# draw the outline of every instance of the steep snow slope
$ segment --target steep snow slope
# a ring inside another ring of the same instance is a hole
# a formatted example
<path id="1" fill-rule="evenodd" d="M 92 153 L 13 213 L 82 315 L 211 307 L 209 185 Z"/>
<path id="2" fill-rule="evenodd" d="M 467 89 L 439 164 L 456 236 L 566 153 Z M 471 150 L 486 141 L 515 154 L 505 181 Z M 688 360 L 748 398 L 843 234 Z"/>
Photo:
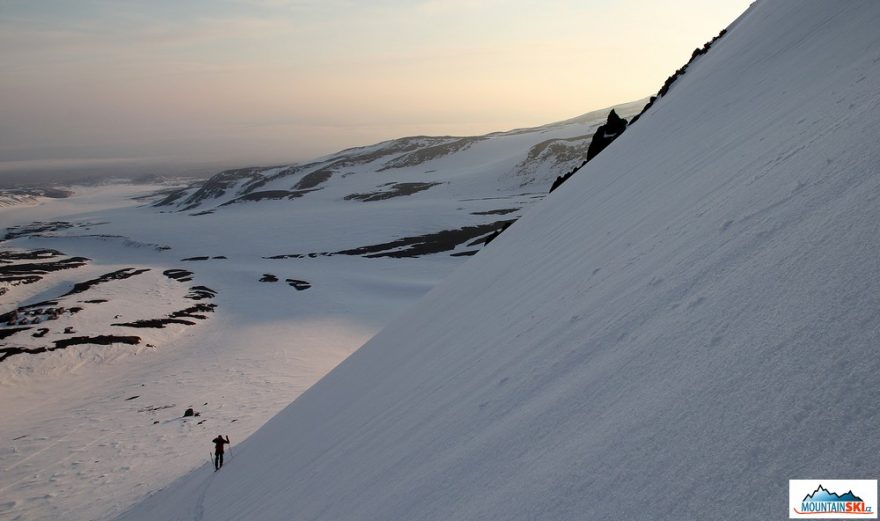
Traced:
<path id="1" fill-rule="evenodd" d="M 812 477 L 876 478 L 880 455 L 877 449 L 880 324 L 880 154 L 875 141 L 880 129 L 880 2 L 807 2 L 788 0 L 756 3 L 637 123 L 585 168 L 427 296 L 415 310 L 380 333 L 240 446 L 228 467 L 215 474 L 204 466 L 129 511 L 122 519 L 309 520 L 640 519 L 785 519 L 788 479 Z"/>

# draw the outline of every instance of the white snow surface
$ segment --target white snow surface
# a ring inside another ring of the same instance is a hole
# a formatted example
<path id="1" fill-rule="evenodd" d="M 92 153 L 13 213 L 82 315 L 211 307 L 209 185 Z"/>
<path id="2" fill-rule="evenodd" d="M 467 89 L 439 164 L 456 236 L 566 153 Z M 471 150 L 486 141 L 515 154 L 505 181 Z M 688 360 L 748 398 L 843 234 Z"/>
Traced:
<path id="1" fill-rule="evenodd" d="M 877 478 L 880 374 L 880 193 L 880 1 L 828 2 L 783 0 L 754 4 L 637 123 L 586 167 L 492 243 L 240 445 L 228 465 L 216 474 L 205 464 L 122 515 L 124 520 L 514 520 L 629 519 L 682 520 L 787 518 L 787 479 L 812 477 Z"/>
<path id="2" fill-rule="evenodd" d="M 117 184 L 75 187 L 71 198 L 34 197 L 26 203 L 0 207 L 0 240 L 12 231 L 22 235 L 0 242 L 0 253 L 50 248 L 63 254 L 59 259 L 81 256 L 90 259 L 84 266 L 46 274 L 38 283 L 20 285 L 0 284 L 0 315 L 23 306 L 57 300 L 58 304 L 37 306 L 25 330 L 6 334 L 17 326 L 0 325 L 0 520 L 92 520 L 113 518 L 144 497 L 207 461 L 213 436 L 228 433 L 233 443 L 230 463 L 238 458 L 238 444 L 469 258 L 452 254 L 478 251 L 479 245 L 458 244 L 454 249 L 412 258 L 368 258 L 346 255 L 269 259 L 278 255 L 334 252 L 465 227 L 482 226 L 516 218 L 546 195 L 553 178 L 582 162 L 590 135 L 605 119 L 606 109 L 555 124 L 464 139 L 465 146 L 409 160 L 402 156 L 436 143 L 459 142 L 462 138 L 406 138 L 346 151 L 292 169 L 294 173 L 268 181 L 261 190 L 289 190 L 311 172 L 328 168 L 333 174 L 309 192 L 293 199 L 246 201 L 220 206 L 236 198 L 252 171 L 265 178 L 288 167 L 246 169 L 216 177 L 214 186 L 231 177 L 231 185 L 191 204 L 151 206 L 163 197 L 150 195 L 173 187 Z M 139 344 L 84 344 L 48 352 L 15 354 L 4 359 L 6 348 L 42 349 L 74 336 L 139 336 Z M 205 318 L 182 317 L 195 325 L 167 324 L 163 329 L 135 327 L 131 323 L 165 318 L 198 303 L 218 305 L 214 312 L 194 312 Z M 346 196 L 390 191 L 393 184 L 437 183 L 420 192 L 364 202 Z M 76 284 L 131 267 L 138 275 L 96 285 L 81 293 L 64 296 Z M 207 286 L 218 293 L 198 302 L 187 298 L 195 286 Z M 192 271 L 192 281 L 174 280 L 162 273 L 173 268 Z M 351 158 L 368 152 L 382 152 L 378 161 L 357 162 Z M 287 278 L 307 281 L 312 287 L 299 292 L 285 282 Z M 633 103 L 616 108 L 623 116 L 632 116 L 642 105 Z M 393 152 L 400 144 L 417 143 L 415 150 Z M 277 275 L 279 282 L 259 282 L 265 272 Z M 190 406 L 201 415 L 183 419 L 182 415 Z M 204 185 L 181 188 L 188 197 Z M 69 310 L 56 317 L 48 309 L 59 307 Z M 192 257 L 212 257 L 203 261 L 185 261 Z"/>

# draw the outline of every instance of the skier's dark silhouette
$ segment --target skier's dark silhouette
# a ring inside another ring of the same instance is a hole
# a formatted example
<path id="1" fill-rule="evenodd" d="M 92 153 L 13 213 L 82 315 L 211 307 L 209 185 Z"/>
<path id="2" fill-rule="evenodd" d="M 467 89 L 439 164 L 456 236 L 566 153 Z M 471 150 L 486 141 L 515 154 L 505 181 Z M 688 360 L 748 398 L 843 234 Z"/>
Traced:
<path id="1" fill-rule="evenodd" d="M 215 470 L 219 470 L 223 465 L 224 445 L 230 443 L 228 434 L 224 440 L 223 435 L 219 435 L 211 441 L 215 444 L 215 456 L 214 458 Z"/>

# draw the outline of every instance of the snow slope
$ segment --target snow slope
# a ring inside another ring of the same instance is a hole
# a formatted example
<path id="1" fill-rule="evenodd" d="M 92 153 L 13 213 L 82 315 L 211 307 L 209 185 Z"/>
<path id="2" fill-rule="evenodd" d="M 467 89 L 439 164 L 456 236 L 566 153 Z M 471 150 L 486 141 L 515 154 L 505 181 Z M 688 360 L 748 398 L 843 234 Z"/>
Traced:
<path id="1" fill-rule="evenodd" d="M 880 454 L 877 450 L 880 324 L 880 152 L 875 143 L 880 130 L 880 2 L 826 2 L 781 0 L 754 4 L 629 131 L 494 242 L 234 450 L 232 462 L 216 475 L 204 465 L 135 507 L 120 519 L 308 520 L 641 519 L 786 519 L 787 479 L 812 477 L 877 478 Z"/>

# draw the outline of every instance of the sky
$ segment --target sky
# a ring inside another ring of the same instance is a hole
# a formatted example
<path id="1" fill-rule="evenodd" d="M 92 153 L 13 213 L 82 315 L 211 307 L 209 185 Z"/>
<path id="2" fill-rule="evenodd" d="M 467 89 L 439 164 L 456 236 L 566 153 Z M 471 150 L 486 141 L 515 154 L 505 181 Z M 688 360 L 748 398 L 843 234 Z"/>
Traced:
<path id="1" fill-rule="evenodd" d="M 654 94 L 669 74 L 686 62 L 692 50 L 710 39 L 748 7 L 749 0 L 542 0 L 0 0 L 0 174 L 19 169 L 139 163 L 225 162 L 243 165 L 302 161 L 344 148 L 409 135 L 471 135 L 548 123 Z"/>

